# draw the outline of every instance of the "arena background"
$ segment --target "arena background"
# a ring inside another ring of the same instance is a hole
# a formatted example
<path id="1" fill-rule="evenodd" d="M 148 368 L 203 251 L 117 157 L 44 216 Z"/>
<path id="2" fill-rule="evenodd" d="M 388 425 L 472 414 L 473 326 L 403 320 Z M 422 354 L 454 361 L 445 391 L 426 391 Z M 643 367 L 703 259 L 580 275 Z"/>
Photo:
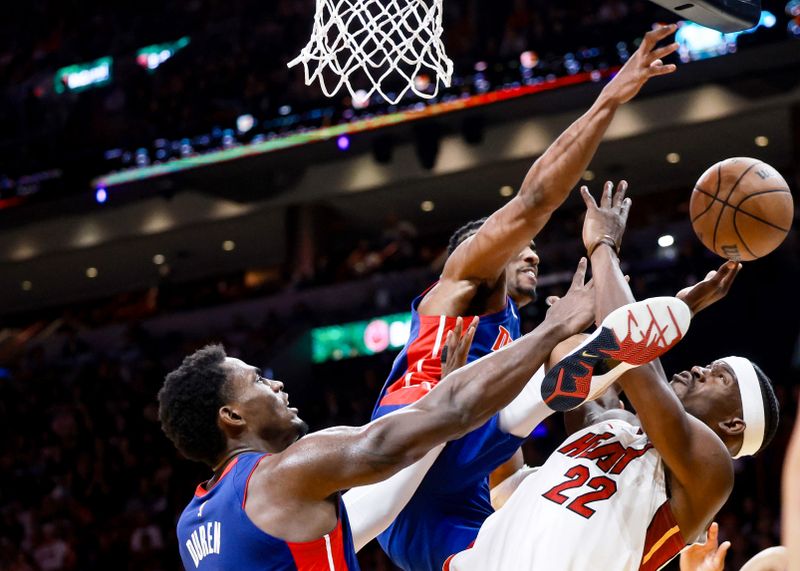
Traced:
<path id="1" fill-rule="evenodd" d="M 0 25 L 0 265 L 0 428 L 0 568 L 4 570 L 179 570 L 174 528 L 177 515 L 208 471 L 179 457 L 159 429 L 155 396 L 165 374 L 193 349 L 213 340 L 282 380 L 311 428 L 364 423 L 387 373 L 410 300 L 436 278 L 447 237 L 458 225 L 498 208 L 516 188 L 533 159 L 587 106 L 651 23 L 676 19 L 643 0 L 618 0 L 445 0 L 445 41 L 456 68 L 454 85 L 433 102 L 409 98 L 392 107 L 378 101 L 327 100 L 285 65 L 308 39 L 314 5 L 310 0 L 218 0 L 113 2 L 40 0 L 8 6 Z M 628 179 L 634 204 L 622 253 L 637 297 L 674 293 L 721 263 L 694 238 L 686 211 L 693 183 L 708 166 L 730 156 L 755 156 L 780 169 L 796 196 L 800 174 L 800 3 L 765 0 L 761 25 L 750 33 L 725 38 L 685 26 L 679 72 L 650 82 L 643 94 L 620 112 L 584 179 L 596 191 L 605 179 Z M 755 359 L 774 381 L 782 408 L 779 436 L 761 457 L 736 462 L 737 488 L 718 517 L 722 538 L 733 541 L 727 568 L 736 570 L 752 553 L 779 542 L 780 469 L 798 398 L 800 252 L 796 228 L 776 253 L 745 266 L 729 297 L 697 318 L 687 339 L 664 359 L 667 371 L 734 353 Z M 581 202 L 573 195 L 537 239 L 541 261 L 540 299 L 563 291 L 580 253 Z M 553 416 L 524 447 L 528 464 L 542 462 L 563 436 L 559 419 Z M 359 555 L 365 571 L 394 569 L 374 542 Z M 524 310 L 524 330 L 532 329 L 546 310 L 542 300 Z M 362 324 L 333 330 L 312 329 L 354 322 Z M 328 342 L 312 353 L 313 340 Z"/>

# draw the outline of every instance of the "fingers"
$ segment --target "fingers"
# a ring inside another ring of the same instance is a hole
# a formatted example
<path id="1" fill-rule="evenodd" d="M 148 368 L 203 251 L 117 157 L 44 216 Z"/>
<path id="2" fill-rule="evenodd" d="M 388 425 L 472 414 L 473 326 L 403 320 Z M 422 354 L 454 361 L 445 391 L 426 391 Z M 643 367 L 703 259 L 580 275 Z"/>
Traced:
<path id="1" fill-rule="evenodd" d="M 454 353 L 454 364 L 456 367 L 460 367 L 466 364 L 471 346 L 473 341 L 479 320 L 478 316 L 472 320 L 463 337 L 458 344 Z"/>
<path id="2" fill-rule="evenodd" d="M 626 192 L 628 187 L 628 181 L 622 180 L 618 183 L 616 191 L 614 194 L 612 204 L 614 208 L 621 208 L 622 203 L 625 197 Z"/>
<path id="3" fill-rule="evenodd" d="M 679 49 L 679 45 L 676 41 L 668 45 L 658 48 L 654 50 L 650 53 L 650 61 L 660 60 L 675 52 Z"/>
<path id="4" fill-rule="evenodd" d="M 708 530 L 707 536 L 706 545 L 711 545 L 715 550 L 718 543 L 718 526 L 717 522 L 712 522 Z"/>
<path id="5" fill-rule="evenodd" d="M 715 281 L 719 283 L 719 285 L 730 284 L 743 266 L 739 263 L 731 261 L 727 261 L 716 271 L 711 271 L 707 274 L 705 279 Z"/>
<path id="6" fill-rule="evenodd" d="M 600 206 L 602 208 L 611 208 L 612 202 L 613 182 L 607 180 L 604 185 Z"/>
<path id="7" fill-rule="evenodd" d="M 441 362 L 443 365 L 448 362 L 448 358 L 452 356 L 455 350 L 457 342 L 452 330 L 447 332 L 445 343 L 441 351 L 440 358 Z"/>
<path id="8" fill-rule="evenodd" d="M 445 344 L 441 352 L 441 362 L 446 364 L 448 358 L 452 359 L 457 350 L 463 327 L 463 321 L 461 317 L 458 317 L 454 329 L 448 332 L 446 337 Z"/>
<path id="9" fill-rule="evenodd" d="M 670 35 L 678 29 L 676 23 L 664 26 L 658 26 L 645 34 L 640 49 L 644 49 L 650 52 L 656 44 Z"/>
<path id="10" fill-rule="evenodd" d="M 725 541 L 719 548 L 714 556 L 714 560 L 715 568 L 721 570 L 724 568 L 724 561 L 728 550 L 731 546 L 731 541 Z"/>
<path id="11" fill-rule="evenodd" d="M 730 262 L 725 266 L 730 268 L 725 274 L 722 279 L 720 283 L 721 287 L 725 289 L 726 293 L 729 290 L 732 284 L 742 267 L 742 263 Z"/>
<path id="12" fill-rule="evenodd" d="M 560 299 L 560 297 L 555 295 L 552 295 L 547 297 L 545 301 L 547 306 L 551 306 L 555 303 Z"/>
<path id="13" fill-rule="evenodd" d="M 465 353 L 468 353 L 475 335 L 480 319 L 476 316 L 470 324 L 464 337 L 463 346 Z"/>
<path id="14" fill-rule="evenodd" d="M 591 210 L 592 208 L 597 209 L 597 205 L 595 200 L 589 191 L 588 186 L 581 186 L 580 191 L 581 195 L 587 208 L 587 210 Z"/>
<path id="15" fill-rule="evenodd" d="M 623 217 L 626 222 L 627 220 L 632 203 L 631 199 L 626 197 L 622 202 L 622 205 L 620 209 L 620 213 Z"/>
<path id="16" fill-rule="evenodd" d="M 677 66 L 674 64 L 670 64 L 664 65 L 662 60 L 658 59 L 650 64 L 649 69 L 649 73 L 650 77 L 654 77 L 669 74 L 677 70 Z"/>
<path id="17" fill-rule="evenodd" d="M 587 268 L 587 259 L 584 257 L 582 257 L 579 262 L 577 269 L 573 277 L 571 288 L 579 287 L 584 285 L 585 276 Z"/>
<path id="18" fill-rule="evenodd" d="M 479 322 L 479 318 L 474 318 L 471 322 L 463 336 L 461 334 L 463 330 L 463 319 L 458 316 L 455 327 L 452 330 L 448 331 L 444 345 L 441 352 L 441 361 L 443 365 L 448 364 L 448 369 L 443 368 L 443 377 L 448 373 L 462 366 L 466 363 L 473 339 Z"/>
<path id="19" fill-rule="evenodd" d="M 458 317 L 456 320 L 456 324 L 453 330 L 452 330 L 454 334 L 456 340 L 460 339 L 462 335 L 463 327 L 463 321 L 462 317 Z"/>

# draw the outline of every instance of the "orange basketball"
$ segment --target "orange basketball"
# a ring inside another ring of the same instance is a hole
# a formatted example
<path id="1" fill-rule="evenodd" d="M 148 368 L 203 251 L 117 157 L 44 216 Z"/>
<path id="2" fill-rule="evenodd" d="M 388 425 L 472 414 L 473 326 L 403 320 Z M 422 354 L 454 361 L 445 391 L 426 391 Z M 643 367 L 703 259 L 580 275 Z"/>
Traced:
<path id="1" fill-rule="evenodd" d="M 789 231 L 793 217 L 793 199 L 786 181 L 772 166 L 753 158 L 739 157 L 724 160 L 710 167 L 698 180 L 691 196 L 690 213 L 693 229 L 705 246 L 722 257 L 736 261 L 748 261 L 765 256 L 780 245 Z"/>

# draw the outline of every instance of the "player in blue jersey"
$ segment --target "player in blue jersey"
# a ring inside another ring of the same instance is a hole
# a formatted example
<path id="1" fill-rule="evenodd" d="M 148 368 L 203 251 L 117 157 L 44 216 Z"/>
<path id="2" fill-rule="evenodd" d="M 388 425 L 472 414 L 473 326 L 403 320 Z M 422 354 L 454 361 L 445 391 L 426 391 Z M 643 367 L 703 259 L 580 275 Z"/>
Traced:
<path id="1" fill-rule="evenodd" d="M 439 281 L 412 303 L 412 322 L 410 339 L 397 358 L 372 414 L 374 419 L 415 402 L 433 388 L 439 380 L 442 341 L 461 315 L 467 323 L 481 315 L 470 356 L 474 360 L 501 347 L 520 336 L 518 308 L 535 300 L 539 259 L 532 241 L 583 175 L 618 107 L 633 98 L 650 78 L 674 72 L 675 65 L 664 65 L 660 59 L 676 51 L 677 43 L 656 47 L 676 30 L 675 25 L 658 27 L 646 34 L 639 48 L 605 87 L 590 110 L 571 125 L 530 168 L 516 196 L 486 219 L 473 222 L 459 229 L 451 239 L 448 257 Z M 493 512 L 489 497 L 488 476 L 493 470 L 511 458 L 535 426 L 559 407 L 546 403 L 554 395 L 542 393 L 541 375 L 535 377 L 516 401 L 476 431 L 444 447 L 439 458 L 419 466 L 421 484 L 404 509 L 378 539 L 394 563 L 408 571 L 439 571 L 449 555 L 466 548 L 474 540 L 483 521 Z M 575 395 L 579 402 L 586 392 Z"/>
<path id="2" fill-rule="evenodd" d="M 359 427 L 335 427 L 304 436 L 307 427 L 289 403 L 281 382 L 263 378 L 260 370 L 226 355 L 221 345 L 208 346 L 185 358 L 180 367 L 168 375 L 159 394 L 159 414 L 163 429 L 182 454 L 214 469 L 211 479 L 198 486 L 194 496 L 180 517 L 177 529 L 181 557 L 186 570 L 242 571 L 257 570 L 358 570 L 352 532 L 340 491 L 385 479 L 416 461 L 436 445 L 460 437 L 486 422 L 521 390 L 559 342 L 586 328 L 594 318 L 594 287 L 584 284 L 586 260 L 582 259 L 568 294 L 549 310 L 543 323 L 536 330 L 495 354 L 453 372 L 444 383 L 408 407 Z M 461 325 L 444 342 L 455 361 L 466 360 L 466 350 L 478 324 L 473 321 L 460 345 Z"/>

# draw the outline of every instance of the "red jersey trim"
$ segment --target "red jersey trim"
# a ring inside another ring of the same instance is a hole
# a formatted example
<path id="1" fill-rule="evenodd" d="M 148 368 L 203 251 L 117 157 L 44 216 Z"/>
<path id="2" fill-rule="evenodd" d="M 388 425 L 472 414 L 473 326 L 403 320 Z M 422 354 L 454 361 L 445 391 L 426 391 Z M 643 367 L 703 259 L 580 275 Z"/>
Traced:
<path id="1" fill-rule="evenodd" d="M 684 548 L 686 544 L 670 506 L 668 499 L 659 508 L 648 526 L 642 560 L 640 566 L 640 571 L 656 571 L 673 558 Z"/>
<path id="2" fill-rule="evenodd" d="M 426 395 L 436 383 L 424 383 L 426 384 L 409 387 L 402 387 L 386 395 L 380 402 L 380 406 L 405 405 L 414 403 Z"/>
<path id="3" fill-rule="evenodd" d="M 329 571 L 349 571 L 345 556 L 341 517 L 338 517 L 336 526 L 332 531 L 321 538 L 307 542 L 286 542 L 298 570 Z"/>
<path id="4" fill-rule="evenodd" d="M 443 564 L 442 571 L 450 571 L 450 565 L 451 561 L 459 554 L 457 553 L 451 555 L 447 558 Z M 474 546 L 475 540 L 473 540 L 467 547 L 464 551 L 470 549 Z"/>
<path id="5" fill-rule="evenodd" d="M 242 508 L 244 511 L 245 507 L 249 486 L 250 479 L 262 460 L 271 454 L 265 454 L 257 460 L 247 477 L 244 489 L 242 504 Z"/>
<path id="6" fill-rule="evenodd" d="M 458 317 L 446 316 L 418 315 L 420 325 L 417 337 L 408 346 L 406 354 L 409 365 L 407 369 L 387 387 L 384 397 L 380 402 L 381 406 L 396 404 L 409 404 L 427 394 L 427 390 L 417 395 L 412 399 L 408 394 L 404 397 L 391 397 L 393 393 L 412 387 L 424 386 L 430 383 L 428 390 L 441 380 L 441 351 L 444 346 L 448 332 L 454 329 Z M 463 335 L 475 317 L 463 317 Z"/>
<path id="7" fill-rule="evenodd" d="M 238 461 L 238 455 L 228 465 L 223 472 L 218 480 L 214 484 L 210 489 L 206 489 L 203 487 L 207 482 L 202 483 L 198 485 L 195 491 L 195 497 L 202 497 L 206 495 L 209 491 L 218 485 L 221 480 L 231 471 Z"/>

